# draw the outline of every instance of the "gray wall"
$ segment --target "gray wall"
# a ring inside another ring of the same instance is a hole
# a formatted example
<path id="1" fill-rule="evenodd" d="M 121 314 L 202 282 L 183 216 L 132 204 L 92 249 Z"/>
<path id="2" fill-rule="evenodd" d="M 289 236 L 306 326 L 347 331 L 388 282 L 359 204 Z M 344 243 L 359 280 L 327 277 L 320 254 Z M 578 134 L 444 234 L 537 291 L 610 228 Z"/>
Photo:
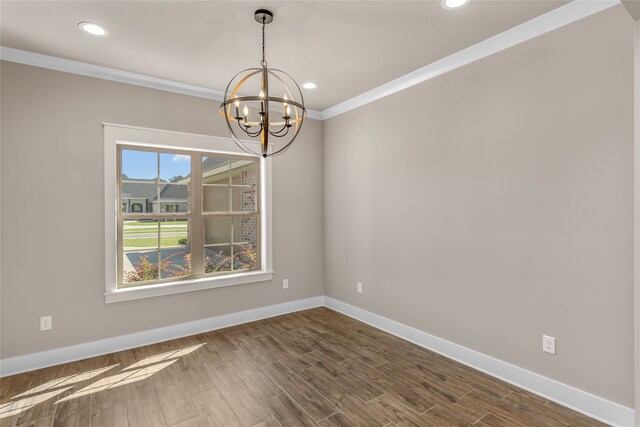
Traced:
<path id="1" fill-rule="evenodd" d="M 273 216 L 275 281 L 104 305 L 104 238 L 103 121 L 156 128 L 224 136 L 228 135 L 222 119 L 217 113 L 218 102 L 9 63 L 1 62 L 1 130 L 2 256 L 1 357 L 5 358 L 298 299 L 322 295 L 324 282 L 322 182 L 322 124 L 309 119 L 299 141 L 283 156 L 275 158 L 273 164 Z M 53 331 L 39 332 L 39 317 L 53 315 Z M 283 278 L 290 279 L 290 289 L 281 290 Z"/>
<path id="2" fill-rule="evenodd" d="M 451 341 L 633 408 L 633 57 L 634 25 L 623 6 L 614 8 L 324 122 L 326 294 Z M 557 356 L 541 352 L 542 333 L 557 337 Z M 364 294 L 356 294 L 357 281 L 364 283 Z"/>

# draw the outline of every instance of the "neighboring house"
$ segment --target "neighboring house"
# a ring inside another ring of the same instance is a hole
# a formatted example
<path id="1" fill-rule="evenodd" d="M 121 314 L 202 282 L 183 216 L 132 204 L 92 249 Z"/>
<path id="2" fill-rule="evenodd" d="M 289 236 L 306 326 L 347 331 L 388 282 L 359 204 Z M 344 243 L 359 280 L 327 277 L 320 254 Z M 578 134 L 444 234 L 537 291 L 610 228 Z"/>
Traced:
<path id="1" fill-rule="evenodd" d="M 128 181 L 128 177 L 123 174 L 122 179 L 122 185 L 121 206 L 122 212 L 131 213 L 184 212 L 188 211 L 188 206 L 189 194 L 188 185 L 161 182 L 157 187 L 155 179 L 137 179 L 134 181 Z"/>

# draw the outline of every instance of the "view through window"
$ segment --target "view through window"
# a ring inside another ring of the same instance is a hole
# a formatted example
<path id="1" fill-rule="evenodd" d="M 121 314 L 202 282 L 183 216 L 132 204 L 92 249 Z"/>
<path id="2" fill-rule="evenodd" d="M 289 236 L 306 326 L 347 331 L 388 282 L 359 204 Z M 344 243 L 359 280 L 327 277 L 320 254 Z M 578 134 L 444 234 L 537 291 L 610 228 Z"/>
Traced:
<path id="1" fill-rule="evenodd" d="M 260 236 L 259 189 L 259 161 L 256 157 L 119 145 L 118 150 L 118 185 L 120 210 L 118 214 L 118 287 L 138 286 L 203 276 L 236 274 L 258 269 L 260 264 L 259 241 Z"/>

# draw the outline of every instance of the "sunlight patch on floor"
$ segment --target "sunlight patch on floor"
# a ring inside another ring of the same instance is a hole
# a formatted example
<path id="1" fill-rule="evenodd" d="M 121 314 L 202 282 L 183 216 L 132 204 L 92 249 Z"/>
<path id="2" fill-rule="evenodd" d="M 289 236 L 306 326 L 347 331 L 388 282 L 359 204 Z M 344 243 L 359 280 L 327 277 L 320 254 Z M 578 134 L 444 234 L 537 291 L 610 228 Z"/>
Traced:
<path id="1" fill-rule="evenodd" d="M 56 401 L 56 404 L 109 389 L 145 380 L 176 362 L 180 358 L 185 356 L 197 350 L 206 343 L 201 343 L 162 353 L 152 355 L 121 369 L 118 373 L 101 378 L 82 388 Z M 0 419 L 15 416 L 51 399 L 73 390 L 78 384 L 93 380 L 98 377 L 119 366 L 119 363 L 104 367 L 64 377 L 54 379 L 33 387 L 13 397 L 7 402 L 0 404 Z"/>

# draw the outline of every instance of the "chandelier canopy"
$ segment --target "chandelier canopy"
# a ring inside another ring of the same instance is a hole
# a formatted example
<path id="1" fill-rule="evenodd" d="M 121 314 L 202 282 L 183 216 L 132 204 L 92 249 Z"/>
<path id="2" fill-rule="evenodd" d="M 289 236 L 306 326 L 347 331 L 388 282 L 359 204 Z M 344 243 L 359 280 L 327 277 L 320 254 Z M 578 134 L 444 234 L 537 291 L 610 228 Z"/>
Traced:
<path id="1" fill-rule="evenodd" d="M 245 152 L 265 157 L 280 154 L 289 148 L 299 133 L 306 115 L 303 95 L 300 88 L 293 78 L 284 71 L 268 67 L 265 54 L 265 26 L 273 21 L 273 15 L 269 10 L 261 9 L 254 13 L 255 20 L 262 25 L 262 56 L 261 67 L 245 69 L 234 76 L 225 89 L 224 100 L 220 106 L 220 112 L 224 117 L 233 140 Z"/>

